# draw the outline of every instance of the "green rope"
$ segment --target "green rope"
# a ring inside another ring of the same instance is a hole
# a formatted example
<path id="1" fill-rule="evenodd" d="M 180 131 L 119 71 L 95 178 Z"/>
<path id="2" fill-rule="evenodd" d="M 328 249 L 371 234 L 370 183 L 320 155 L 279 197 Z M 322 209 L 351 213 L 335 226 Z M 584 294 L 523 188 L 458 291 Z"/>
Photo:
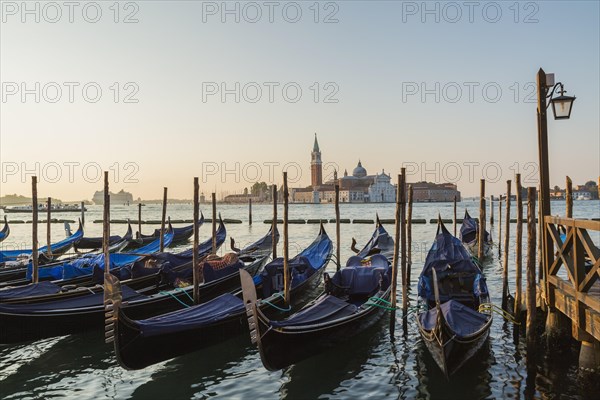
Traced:
<path id="1" fill-rule="evenodd" d="M 183 302 L 176 296 L 171 292 L 167 292 L 161 291 L 160 294 L 171 296 L 173 298 L 185 307 L 188 308 L 191 306 Z"/>
<path id="2" fill-rule="evenodd" d="M 184 293 L 192 303 L 194 303 L 194 299 L 193 299 L 185 288 L 175 288 L 179 291 Z"/>
<path id="3" fill-rule="evenodd" d="M 264 303 L 282 312 L 287 312 L 291 311 L 291 306 L 289 306 L 286 308 L 285 309 L 278 306 L 272 303 L 265 299 L 260 301 L 262 302 L 260 303 Z M 280 292 L 274 294 L 274 296 L 283 298 L 283 294 Z"/>
<path id="4" fill-rule="evenodd" d="M 500 315 L 504 319 L 513 323 L 516 325 L 520 325 L 520 322 L 519 322 L 510 314 L 504 310 L 497 306 L 491 303 L 483 303 L 479 305 L 478 310 L 479 312 L 488 311 L 491 313 L 494 312 Z"/>

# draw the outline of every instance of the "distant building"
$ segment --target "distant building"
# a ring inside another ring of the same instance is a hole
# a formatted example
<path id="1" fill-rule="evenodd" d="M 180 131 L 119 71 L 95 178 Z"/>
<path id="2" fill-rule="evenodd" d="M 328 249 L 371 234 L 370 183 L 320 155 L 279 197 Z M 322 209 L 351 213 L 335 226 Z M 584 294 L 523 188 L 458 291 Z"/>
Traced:
<path id="1" fill-rule="evenodd" d="M 452 202 L 456 196 L 457 201 L 461 201 L 461 194 L 457 189 L 456 184 L 448 183 L 439 184 L 427 182 L 419 182 L 411 184 L 413 188 L 413 202 Z"/>
<path id="2" fill-rule="evenodd" d="M 133 197 L 131 193 L 122 190 L 116 193 L 109 192 L 110 200 L 110 204 L 128 204 L 133 203 Z M 97 205 L 104 205 L 104 190 L 100 191 L 96 191 L 93 196 L 92 201 Z"/>
<path id="3" fill-rule="evenodd" d="M 383 171 L 370 176 L 360 160 L 350 176 L 346 169 L 343 175 L 339 180 L 335 171 L 334 178 L 326 182 L 322 183 L 322 164 L 321 153 L 316 134 L 311 155 L 311 186 L 304 188 L 290 188 L 290 201 L 298 203 L 319 203 L 323 202 L 330 203 L 335 201 L 335 183 L 339 182 L 340 192 L 340 202 L 355 203 L 390 203 L 396 201 L 397 186 L 391 183 L 391 176 Z M 414 202 L 436 202 L 453 201 L 455 195 L 460 202 L 460 193 L 455 185 L 450 183 L 438 184 L 423 182 L 413 184 Z"/>
<path id="4" fill-rule="evenodd" d="M 235 194 L 226 196 L 223 200 L 223 202 L 227 203 L 238 204 L 243 204 L 248 203 L 250 199 L 251 200 L 255 203 L 257 203 L 262 199 L 258 196 L 253 195 L 247 193 L 243 194 Z"/>

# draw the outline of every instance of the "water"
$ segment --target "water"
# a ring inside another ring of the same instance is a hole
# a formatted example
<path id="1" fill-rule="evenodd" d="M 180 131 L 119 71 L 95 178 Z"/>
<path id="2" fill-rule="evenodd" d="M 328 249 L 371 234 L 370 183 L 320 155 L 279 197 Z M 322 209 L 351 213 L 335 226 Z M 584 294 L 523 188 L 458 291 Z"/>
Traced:
<path id="1" fill-rule="evenodd" d="M 222 398 L 300 399 L 323 398 L 442 398 L 468 399 L 501 398 L 596 398 L 599 384 L 580 381 L 577 371 L 577 347 L 568 348 L 556 358 L 537 355 L 537 374 L 527 374 L 525 344 L 522 336 L 515 341 L 511 324 L 495 316 L 487 346 L 449 382 L 445 380 L 421 341 L 413 318 L 409 318 L 407 338 L 402 336 L 401 313 L 397 313 L 397 326 L 394 343 L 390 340 L 388 316 L 367 331 L 350 339 L 343 345 L 294 365 L 283 371 L 269 372 L 263 368 L 256 348 L 250 344 L 248 335 L 239 336 L 215 346 L 158 364 L 139 371 L 127 371 L 118 366 L 111 346 L 104 344 L 101 331 L 73 335 L 8 346 L 0 344 L 0 396 L 4 399 L 47 398 L 133 398 L 137 399 Z M 219 205 L 223 217 L 243 220 L 245 224 L 231 224 L 226 227 L 239 245 L 250 243 L 266 233 L 269 226 L 262 221 L 271 217 L 271 205 L 253 205 L 254 225 L 247 225 L 247 206 Z M 416 280 L 435 233 L 435 224 L 417 225 L 413 226 L 413 262 L 410 299 L 414 302 Z M 394 218 L 394 204 L 342 204 L 341 218 L 374 218 L 377 211 L 382 218 Z M 342 259 L 352 256 L 349 246 L 353 236 L 362 246 L 373 232 L 373 225 L 342 224 Z M 492 258 L 486 261 L 484 270 L 494 304 L 501 303 L 501 264 L 496 247 Z M 290 225 L 291 255 L 311 242 L 318 232 L 318 224 Z M 289 218 L 334 218 L 333 205 L 291 205 Z M 439 211 L 443 218 L 452 218 L 452 203 L 414 204 L 413 218 L 435 218 Z M 13 224 L 11 228 L 11 237 L 1 244 L 3 248 L 30 247 L 31 224 Z M 574 217 L 600 218 L 600 202 L 596 201 L 575 202 Z M 101 218 L 101 207 L 91 206 L 86 214 L 86 236 L 101 236 L 101 224 L 92 224 L 93 220 Z M 191 205 L 169 205 L 168 214 L 174 219 L 191 219 Z M 113 219 L 137 218 L 137 207 L 117 206 L 110 211 Z M 515 224 L 511 224 L 510 287 L 514 291 L 514 238 Z M 143 219 L 160 219 L 160 205 L 149 205 L 143 208 Z M 466 206 L 476 216 L 478 208 L 477 202 L 459 202 L 458 213 L 461 218 Z M 57 240 L 65 236 L 62 224 L 52 224 L 52 235 Z M 565 202 L 552 202 L 552 214 L 564 214 Z M 490 229 L 496 242 L 498 235 L 498 211 L 495 205 L 495 225 Z M 124 234 L 126 225 L 112 225 L 112 234 Z M 210 236 L 210 223 L 200 229 L 202 239 Z M 56 218 L 75 219 L 78 214 L 57 214 Z M 325 226 L 332 238 L 336 235 L 334 225 Z M 143 233 L 150 233 L 156 226 L 142 225 Z M 39 235 L 45 241 L 45 227 L 41 225 Z M 210 207 L 203 204 L 202 209 L 209 217 Z M 16 219 L 31 219 L 26 216 L 10 215 Z M 328 271 L 334 271 L 335 265 L 329 264 Z M 393 225 L 387 225 L 388 231 L 393 232 Z M 514 204 L 510 217 L 515 218 Z M 401 302 L 401 289 L 397 293 Z"/>

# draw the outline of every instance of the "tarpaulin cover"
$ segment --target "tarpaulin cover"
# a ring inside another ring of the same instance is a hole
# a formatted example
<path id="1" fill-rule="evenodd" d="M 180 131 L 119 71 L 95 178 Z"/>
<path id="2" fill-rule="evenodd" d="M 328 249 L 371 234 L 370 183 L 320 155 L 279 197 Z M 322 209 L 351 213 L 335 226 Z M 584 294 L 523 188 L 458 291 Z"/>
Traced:
<path id="1" fill-rule="evenodd" d="M 84 295 L 73 298 L 63 299 L 38 303 L 28 304 L 0 304 L 0 312 L 9 313 L 32 313 L 52 311 L 60 311 L 92 307 L 98 307 L 102 308 L 104 304 L 104 293 L 100 292 L 94 294 Z M 145 298 L 147 297 L 139 293 L 125 285 L 121 286 L 123 300 L 133 300 Z"/>
<path id="2" fill-rule="evenodd" d="M 465 243 L 469 243 L 473 242 L 477 240 L 477 233 L 479 228 L 478 226 L 478 222 L 469 215 L 467 211 L 465 211 L 465 215 L 460 229 L 460 237 L 461 241 Z M 489 241 L 489 234 L 486 230 L 484 233 L 484 241 L 487 242 Z"/>
<path id="3" fill-rule="evenodd" d="M 324 266 L 332 250 L 333 245 L 331 239 L 324 233 L 319 235 L 314 242 L 299 254 L 288 262 L 292 277 L 290 287 L 293 289 L 305 281 L 318 270 Z M 269 297 L 274 293 L 282 290 L 283 276 L 283 258 L 277 258 L 270 263 L 266 265 L 261 274 L 263 285 L 263 297 Z"/>
<path id="4" fill-rule="evenodd" d="M 231 315 L 236 315 L 245 313 L 245 309 L 243 300 L 231 294 L 226 293 L 208 302 L 173 312 L 147 319 L 136 321 L 143 336 L 148 337 L 189 330 L 203 327 L 224 319 Z"/>
<path id="5" fill-rule="evenodd" d="M 54 294 L 60 292 L 61 287 L 49 281 L 34 283 L 23 286 L 14 287 L 0 290 L 0 301 L 5 300 L 23 297 L 36 296 L 41 295 Z"/>
<path id="6" fill-rule="evenodd" d="M 391 258 L 393 253 L 394 245 L 394 240 L 388 233 L 382 225 L 378 225 L 376 230 L 370 239 L 361 251 L 356 255 L 362 259 L 372 254 L 377 253 L 381 254 L 387 258 Z"/>
<path id="7" fill-rule="evenodd" d="M 273 327 L 282 327 L 293 326 L 310 325 L 328 322 L 354 314 L 357 310 L 356 306 L 346 302 L 334 296 L 329 295 L 324 297 L 313 305 L 295 314 L 286 320 L 278 321 L 270 321 Z"/>
<path id="8" fill-rule="evenodd" d="M 346 267 L 336 272 L 331 281 L 336 285 L 347 289 L 347 295 L 372 295 L 381 289 L 385 290 L 389 286 L 390 278 L 387 273 L 390 269 L 386 266 L 386 268 L 362 266 L 360 267 Z"/>
<path id="9" fill-rule="evenodd" d="M 240 261 L 235 262 L 237 263 L 232 264 L 220 269 L 214 269 L 209 263 L 204 263 L 203 268 L 203 272 L 204 282 L 209 282 L 217 280 L 226 276 L 228 276 L 239 271 L 239 269 L 244 267 L 244 263 Z"/>
<path id="10" fill-rule="evenodd" d="M 472 334 L 478 331 L 488 322 L 489 316 L 478 312 L 464 305 L 457 301 L 451 300 L 440 305 L 440 308 L 449 328 L 455 333 L 458 338 L 462 338 Z M 420 322 L 426 330 L 431 330 L 435 328 L 437 319 L 437 308 L 434 307 L 427 312 L 419 315 Z"/>
<path id="11" fill-rule="evenodd" d="M 72 245 L 77 242 L 82 238 L 84 233 L 80 223 L 78 230 L 72 235 L 56 243 L 51 244 L 52 252 L 56 252 Z M 16 257 L 23 254 L 30 255 L 32 254 L 32 249 L 24 249 L 22 250 L 10 250 L 0 251 L 0 262 L 8 261 L 16 259 Z M 38 249 L 39 253 L 47 253 L 47 246 L 44 246 Z"/>
<path id="12" fill-rule="evenodd" d="M 69 279 L 81 276 L 91 275 L 95 266 L 104 270 L 104 254 L 98 254 L 96 255 L 90 255 L 81 257 L 58 266 L 50 267 L 43 267 L 38 270 L 40 279 Z M 146 246 L 137 249 L 131 253 L 125 254 L 116 253 L 109 255 L 110 267 L 111 269 L 132 263 L 141 258 L 142 254 L 155 253 L 160 247 L 159 238 Z M 164 238 L 164 245 L 169 246 L 173 239 L 173 232 L 168 232 Z M 33 267 L 30 262 L 27 268 L 26 278 L 31 280 Z"/>

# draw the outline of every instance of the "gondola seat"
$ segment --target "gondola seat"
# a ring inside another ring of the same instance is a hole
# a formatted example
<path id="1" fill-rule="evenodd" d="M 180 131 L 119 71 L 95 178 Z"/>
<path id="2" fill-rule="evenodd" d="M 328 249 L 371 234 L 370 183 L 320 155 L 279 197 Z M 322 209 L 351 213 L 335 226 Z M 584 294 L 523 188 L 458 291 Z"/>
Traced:
<path id="1" fill-rule="evenodd" d="M 326 285 L 329 292 L 338 297 L 348 299 L 350 302 L 358 304 L 362 303 L 381 289 L 389 287 L 389 277 L 387 273 L 389 269 L 387 259 L 381 255 L 374 255 L 371 259 L 371 266 L 347 266 L 339 271 L 330 279 L 326 278 Z"/>

